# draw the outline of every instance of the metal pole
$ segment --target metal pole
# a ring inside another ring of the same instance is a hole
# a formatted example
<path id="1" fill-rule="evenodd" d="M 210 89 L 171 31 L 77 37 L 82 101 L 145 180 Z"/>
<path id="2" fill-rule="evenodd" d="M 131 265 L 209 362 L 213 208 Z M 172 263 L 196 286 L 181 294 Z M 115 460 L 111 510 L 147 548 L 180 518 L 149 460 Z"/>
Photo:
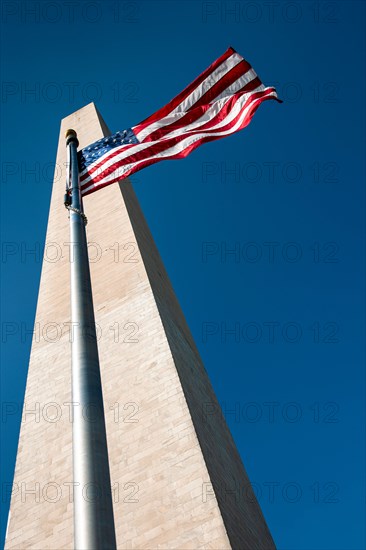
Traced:
<path id="1" fill-rule="evenodd" d="M 65 133 L 70 165 L 68 191 L 72 202 L 65 203 L 69 209 L 70 221 L 71 310 L 72 330 L 72 390 L 73 412 L 73 460 L 74 504 L 74 546 L 76 550 L 97 550 L 116 549 L 116 543 L 108 455 L 103 400 L 94 314 L 85 225 L 79 180 L 77 153 L 78 142 L 75 130 L 69 130 Z"/>

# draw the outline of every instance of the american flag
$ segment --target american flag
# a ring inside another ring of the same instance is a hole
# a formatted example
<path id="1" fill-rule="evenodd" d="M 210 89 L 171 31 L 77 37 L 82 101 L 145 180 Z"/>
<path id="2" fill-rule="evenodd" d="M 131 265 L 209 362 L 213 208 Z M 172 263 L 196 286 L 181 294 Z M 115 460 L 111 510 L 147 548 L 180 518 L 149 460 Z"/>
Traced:
<path id="1" fill-rule="evenodd" d="M 236 132 L 248 125 L 255 111 L 263 101 L 270 99 L 279 100 L 275 88 L 264 86 L 249 63 L 231 47 L 221 57 L 165 106 L 136 126 L 101 139 L 78 152 L 81 191 L 84 196 L 122 179 L 147 166 L 162 160 L 184 158 L 203 143 L 221 138 Z"/>

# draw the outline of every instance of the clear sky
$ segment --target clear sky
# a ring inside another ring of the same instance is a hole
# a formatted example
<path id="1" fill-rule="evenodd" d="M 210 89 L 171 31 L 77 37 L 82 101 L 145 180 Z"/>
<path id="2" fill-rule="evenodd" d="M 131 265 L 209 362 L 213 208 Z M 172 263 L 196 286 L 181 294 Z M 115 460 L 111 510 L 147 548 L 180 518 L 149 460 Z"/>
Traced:
<path id="1" fill-rule="evenodd" d="M 163 162 L 146 169 L 132 178 L 139 199 L 239 449 L 278 548 L 285 550 L 364 550 L 364 498 L 364 246 L 365 56 L 364 39 L 365 3 L 360 1 L 179 1 L 118 1 L 2 2 L 2 169 L 1 192 L 2 224 L 2 339 L 1 404 L 19 404 L 19 413 L 2 416 L 2 485 L 12 481 L 31 342 L 25 330 L 33 327 L 41 269 L 41 258 L 25 252 L 44 245 L 60 119 L 94 100 L 112 132 L 135 125 L 171 99 L 231 45 L 252 64 L 265 85 L 275 84 L 284 103 L 268 102 L 261 106 L 249 127 L 234 136 L 202 146 L 185 160 Z M 3 541 L 9 504 L 2 494 L 1 513 Z"/>

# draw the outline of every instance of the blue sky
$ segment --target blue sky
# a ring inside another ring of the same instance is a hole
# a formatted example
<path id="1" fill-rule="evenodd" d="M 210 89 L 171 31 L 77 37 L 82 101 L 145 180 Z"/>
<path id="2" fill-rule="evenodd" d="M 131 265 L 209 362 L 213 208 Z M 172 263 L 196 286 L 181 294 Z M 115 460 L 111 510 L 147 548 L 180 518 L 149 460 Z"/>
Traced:
<path id="1" fill-rule="evenodd" d="M 268 102 L 261 106 L 249 127 L 233 136 L 201 147 L 185 160 L 159 163 L 135 175 L 132 181 L 153 234 L 255 489 L 277 546 L 284 550 L 360 550 L 365 548 L 364 518 L 364 279 L 364 208 L 365 92 L 364 3 L 331 1 L 223 2 L 214 1 L 158 2 L 75 2 L 68 5 L 59 1 L 2 3 L 2 169 L 1 192 L 2 226 L 2 331 L 1 402 L 22 405 L 31 343 L 30 336 L 6 334 L 7 322 L 32 329 L 41 270 L 41 258 L 24 252 L 44 245 L 60 119 L 94 100 L 112 132 L 137 124 L 177 94 L 231 45 L 251 63 L 265 84 L 275 84 L 284 103 Z M 12 480 L 20 423 L 20 412 L 1 420 L 2 485 Z M 9 507 L 5 497 L 1 503 L 2 541 Z"/>

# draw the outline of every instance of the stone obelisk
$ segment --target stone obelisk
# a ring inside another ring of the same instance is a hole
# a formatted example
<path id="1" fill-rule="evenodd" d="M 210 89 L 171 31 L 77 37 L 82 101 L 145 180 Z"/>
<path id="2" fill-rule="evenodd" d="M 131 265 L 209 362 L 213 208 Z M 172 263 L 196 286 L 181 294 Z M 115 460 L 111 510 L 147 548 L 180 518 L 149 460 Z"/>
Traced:
<path id="1" fill-rule="evenodd" d="M 85 197 L 84 208 L 89 221 L 87 232 L 105 411 L 117 545 L 119 549 L 248 549 L 274 549 L 274 544 L 252 490 L 239 455 L 219 407 L 211 385 L 130 182 L 125 180 Z M 90 104 L 62 120 L 36 316 L 36 330 L 32 345 L 6 541 L 6 549 L 73 549 L 73 531 L 72 415 L 77 403 L 71 403 L 71 343 L 69 263 L 70 257 L 68 214 L 63 205 L 66 162 L 65 132 L 69 127 L 76 130 L 82 148 L 110 133 L 94 104 Z"/>

